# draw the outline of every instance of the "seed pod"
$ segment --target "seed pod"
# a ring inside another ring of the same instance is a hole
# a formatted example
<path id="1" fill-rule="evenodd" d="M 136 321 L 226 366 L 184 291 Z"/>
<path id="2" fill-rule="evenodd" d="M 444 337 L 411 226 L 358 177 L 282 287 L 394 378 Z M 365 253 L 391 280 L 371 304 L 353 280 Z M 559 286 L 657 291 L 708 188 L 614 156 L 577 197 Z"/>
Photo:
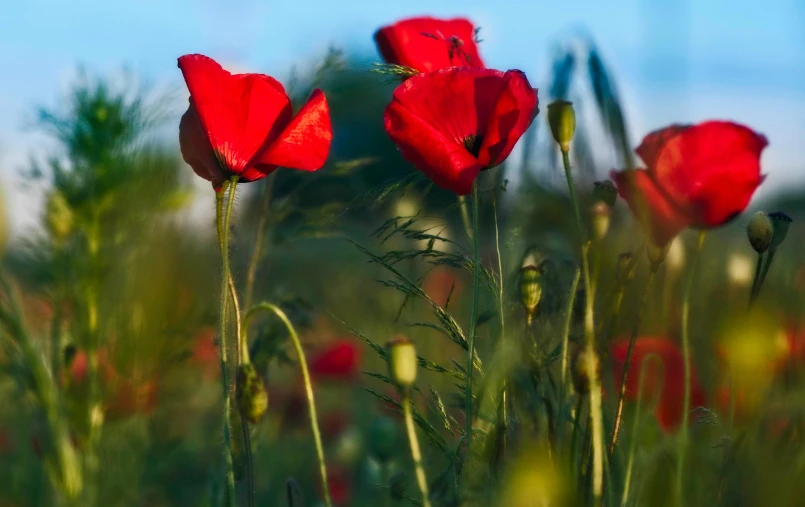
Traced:
<path id="1" fill-rule="evenodd" d="M 592 205 L 590 212 L 590 219 L 592 236 L 594 241 L 601 241 L 606 235 L 610 226 L 611 208 L 605 202 L 597 201 Z"/>
<path id="2" fill-rule="evenodd" d="M 268 407 L 268 395 L 262 380 L 258 374 L 252 363 L 244 363 L 239 367 L 237 377 L 237 400 L 241 415 L 253 424 L 257 424 L 266 412 Z"/>
<path id="3" fill-rule="evenodd" d="M 773 234 L 770 246 L 771 249 L 775 249 L 781 245 L 787 234 L 790 225 L 793 220 L 790 216 L 783 212 L 778 211 L 768 214 L 768 217 L 771 221 L 773 228 Z"/>
<path id="4" fill-rule="evenodd" d="M 632 253 L 628 252 L 619 254 L 617 268 L 617 274 L 618 280 L 621 284 L 625 285 L 629 283 L 634 279 L 636 270 L 636 263 L 632 263 L 634 257 Z"/>
<path id="5" fill-rule="evenodd" d="M 617 189 L 613 182 L 610 179 L 598 182 L 594 182 L 593 192 L 592 193 L 593 201 L 598 201 L 603 202 L 611 208 L 615 205 L 618 196 Z"/>
<path id="6" fill-rule="evenodd" d="M 558 143 L 562 152 L 568 152 L 572 140 L 575 132 L 575 112 L 571 101 L 560 100 L 556 100 L 548 105 L 548 120 L 554 140 Z"/>
<path id="7" fill-rule="evenodd" d="M 400 388 L 408 388 L 414 385 L 417 374 L 418 360 L 415 347 L 412 341 L 402 335 L 390 341 L 387 345 L 389 374 L 393 382 Z"/>
<path id="8" fill-rule="evenodd" d="M 388 417 L 382 416 L 373 420 L 369 428 L 368 443 L 368 449 L 370 453 L 379 463 L 384 464 L 388 463 L 393 457 L 395 452 L 398 436 L 398 430 L 396 422 L 392 419 Z"/>
<path id="9" fill-rule="evenodd" d="M 543 290 L 542 283 L 542 274 L 539 268 L 533 265 L 526 265 L 521 268 L 520 277 L 520 283 L 521 301 L 525 310 L 528 322 L 531 322 L 535 314 L 541 299 Z"/>
<path id="10" fill-rule="evenodd" d="M 650 241 L 647 242 L 646 250 L 647 256 L 652 266 L 655 270 L 665 259 L 670 248 L 670 242 L 662 247 L 659 247 L 655 245 Z"/>
<path id="11" fill-rule="evenodd" d="M 764 253 L 772 243 L 775 230 L 771 219 L 764 212 L 760 211 L 752 216 L 747 225 L 746 230 L 748 239 L 753 249 L 760 254 Z"/>
<path id="12" fill-rule="evenodd" d="M 588 367 L 587 362 L 590 360 L 594 361 L 595 375 L 600 377 L 600 362 L 597 353 L 592 352 L 592 357 L 588 356 L 590 351 L 586 347 L 582 346 L 576 352 L 573 359 L 572 379 L 577 393 L 581 395 L 589 393 L 590 379 L 588 373 Z"/>

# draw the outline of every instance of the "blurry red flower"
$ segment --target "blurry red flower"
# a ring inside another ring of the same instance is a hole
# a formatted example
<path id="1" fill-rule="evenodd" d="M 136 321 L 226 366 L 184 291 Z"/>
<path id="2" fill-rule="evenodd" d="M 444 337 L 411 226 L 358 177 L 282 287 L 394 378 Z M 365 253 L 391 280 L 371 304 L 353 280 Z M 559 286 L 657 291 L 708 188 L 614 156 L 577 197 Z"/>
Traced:
<path id="1" fill-rule="evenodd" d="M 462 290 L 464 285 L 458 271 L 454 268 L 446 266 L 437 266 L 426 275 L 423 282 L 423 290 L 433 301 L 442 306 L 445 306 L 449 296 L 451 303 L 455 302 Z"/>
<path id="2" fill-rule="evenodd" d="M 87 351 L 82 349 L 76 352 L 67 368 L 67 382 L 72 386 L 77 386 L 82 384 L 87 378 L 89 365 Z M 99 374 L 101 379 L 106 382 L 111 381 L 116 375 L 116 371 L 109 360 L 107 351 L 102 347 L 97 352 Z"/>
<path id="3" fill-rule="evenodd" d="M 317 353 L 310 362 L 310 371 L 314 379 L 321 380 L 349 380 L 354 378 L 358 372 L 358 368 L 361 358 L 361 351 L 353 341 L 347 340 L 342 340 L 333 343 Z"/>
<path id="4" fill-rule="evenodd" d="M 420 72 L 428 72 L 454 66 L 484 67 L 475 40 L 475 29 L 469 20 L 461 18 L 445 20 L 428 17 L 406 19 L 380 29 L 374 35 L 380 54 L 386 62 L 413 68 Z"/>
<path id="5" fill-rule="evenodd" d="M 216 342 L 216 330 L 209 328 L 205 328 L 198 331 L 193 341 L 191 362 L 200 368 L 204 377 L 208 379 L 217 379 L 220 375 L 219 346 Z"/>
<path id="6" fill-rule="evenodd" d="M 335 506 L 346 506 L 350 504 L 351 494 L 351 483 L 349 471 L 342 466 L 328 464 L 327 471 L 329 489 L 332 502 Z M 317 481 L 318 489 L 321 494 L 322 486 L 320 481 Z"/>
<path id="7" fill-rule="evenodd" d="M 132 380 L 122 380 L 116 386 L 108 396 L 106 404 L 106 415 L 109 420 L 114 420 L 128 417 L 137 413 L 148 414 L 155 408 L 157 402 L 158 390 L 158 383 L 153 380 L 141 382 L 137 382 Z"/>
<path id="8" fill-rule="evenodd" d="M 199 176 L 212 182 L 214 189 L 219 189 L 226 180 L 236 174 L 243 183 L 264 178 L 279 166 L 310 171 L 322 168 L 328 155 L 332 135 L 328 105 L 324 93 L 317 89 L 294 117 L 291 102 L 281 83 L 264 74 L 231 74 L 210 58 L 195 54 L 180 57 L 178 63 L 190 92 L 190 104 L 180 123 L 180 147 L 185 160 Z"/>
<path id="9" fill-rule="evenodd" d="M 788 347 L 788 359 L 795 364 L 805 364 L 805 330 L 802 326 L 790 325 L 789 326 L 786 332 L 786 339 Z"/>
<path id="10" fill-rule="evenodd" d="M 518 140 L 528 128 L 538 112 L 537 90 L 531 87 L 525 75 L 519 70 L 502 71 L 464 67 L 453 67 L 410 77 L 395 90 L 392 101 L 386 109 L 384 119 L 385 129 L 404 157 L 439 186 L 461 195 L 469 194 L 476 177 L 481 170 L 497 166 L 507 158 Z"/>
<path id="11" fill-rule="evenodd" d="M 684 401 L 684 363 L 682 354 L 676 343 L 664 337 L 641 337 L 636 341 L 627 381 L 626 392 L 626 401 L 637 401 L 641 368 L 645 359 L 652 355 L 657 355 L 663 364 L 660 368 L 653 359 L 647 367 L 644 374 L 642 400 L 651 400 L 656 398 L 658 389 L 661 389 L 656 411 L 656 417 L 661 427 L 666 431 L 672 431 L 678 427 L 683 417 Z M 629 339 L 622 339 L 612 343 L 613 375 L 615 385 L 619 387 L 629 344 Z M 704 394 L 697 377 L 695 369 L 692 365 L 691 383 L 691 397 L 690 406 L 691 410 L 704 404 Z"/>
<path id="12" fill-rule="evenodd" d="M 710 121 L 695 125 L 675 125 L 648 134 L 636 151 L 648 168 L 610 173 L 621 195 L 628 203 L 635 214 L 649 230 L 653 240 L 659 246 L 663 246 L 686 227 L 707 228 L 717 227 L 733 219 L 745 209 L 753 194 L 764 178 L 760 171 L 760 155 L 768 143 L 765 137 L 742 125 L 724 121 Z"/>
<path id="13" fill-rule="evenodd" d="M 347 428 L 350 422 L 348 415 L 343 412 L 332 412 L 324 416 L 322 422 L 322 434 L 325 440 L 334 439 L 341 435 Z"/>

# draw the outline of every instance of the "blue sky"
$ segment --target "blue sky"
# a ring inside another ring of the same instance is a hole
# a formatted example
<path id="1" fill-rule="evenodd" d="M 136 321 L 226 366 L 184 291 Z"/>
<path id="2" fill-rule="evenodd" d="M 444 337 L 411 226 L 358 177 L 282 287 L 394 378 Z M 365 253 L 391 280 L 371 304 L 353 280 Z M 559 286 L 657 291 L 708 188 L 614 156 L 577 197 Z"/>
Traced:
<path id="1" fill-rule="evenodd" d="M 528 0 L 420 0 L 388 1 L 372 0 L 312 1 L 240 0 L 236 2 L 205 0 L 162 0 L 70 1 L 18 0 L 5 3 L 0 21 L 0 160 L 0 177 L 6 197 L 29 153 L 43 141 L 29 127 L 36 105 L 52 105 L 67 89 L 80 63 L 93 73 L 111 73 L 126 66 L 156 86 L 179 90 L 183 88 L 175 57 L 198 51 L 217 58 L 234 70 L 245 69 L 270 73 L 282 79 L 293 64 L 314 63 L 331 43 L 343 48 L 373 52 L 372 34 L 378 26 L 411 15 L 466 16 L 482 27 L 482 52 L 488 65 L 499 68 L 522 68 L 538 86 L 547 76 L 551 45 L 575 29 L 583 28 L 593 35 L 614 71 L 630 117 L 634 139 L 663 124 L 725 118 L 745 123 L 768 136 L 771 143 L 762 161 L 769 177 L 761 192 L 769 192 L 805 180 L 805 165 L 801 161 L 805 139 L 805 3 L 795 0 Z M 17 231 L 34 221 L 38 201 L 29 194 L 17 194 L 10 201 Z"/>

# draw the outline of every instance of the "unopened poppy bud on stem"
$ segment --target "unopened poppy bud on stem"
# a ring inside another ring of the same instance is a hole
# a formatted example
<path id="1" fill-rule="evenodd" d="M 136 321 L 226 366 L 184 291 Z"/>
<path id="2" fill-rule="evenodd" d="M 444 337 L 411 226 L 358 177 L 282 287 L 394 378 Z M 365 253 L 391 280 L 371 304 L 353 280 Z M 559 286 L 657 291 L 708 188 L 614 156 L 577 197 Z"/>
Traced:
<path id="1" fill-rule="evenodd" d="M 774 233 L 772 222 L 764 212 L 760 211 L 752 216 L 747 225 L 747 237 L 753 249 L 760 254 L 764 253 L 771 245 Z"/>
<path id="2" fill-rule="evenodd" d="M 590 221 L 592 236 L 595 241 L 601 241 L 606 235 L 610 226 L 611 208 L 605 202 L 597 201 L 592 205 L 590 212 Z"/>
<path id="3" fill-rule="evenodd" d="M 575 133 L 575 112 L 571 101 L 557 100 L 548 105 L 548 119 L 554 140 L 559 144 L 561 150 L 566 153 L 569 151 L 570 145 Z"/>
<path id="4" fill-rule="evenodd" d="M 647 256 L 652 266 L 652 269 L 656 269 L 665 259 L 667 255 L 670 248 L 670 243 L 667 244 L 661 247 L 656 246 L 653 242 L 649 241 L 647 244 L 646 250 Z"/>
<path id="5" fill-rule="evenodd" d="M 770 246 L 771 249 L 775 249 L 781 245 L 787 235 L 788 230 L 790 225 L 793 220 L 790 216 L 783 212 L 778 211 L 767 214 L 773 227 L 773 233 Z"/>
<path id="6" fill-rule="evenodd" d="M 521 268 L 520 282 L 521 300 L 526 313 L 527 322 L 531 323 L 541 299 L 542 293 L 542 274 L 536 266 L 529 264 Z"/>
<path id="7" fill-rule="evenodd" d="M 249 363 L 244 363 L 238 368 L 237 379 L 237 400 L 241 415 L 253 424 L 257 424 L 266 412 L 268 407 L 268 395 L 264 385 L 253 364 Z"/>
<path id="8" fill-rule="evenodd" d="M 617 188 L 611 180 L 606 180 L 598 182 L 594 182 L 593 192 L 592 193 L 593 201 L 598 201 L 606 203 L 610 208 L 614 206 L 617 200 Z"/>
<path id="9" fill-rule="evenodd" d="M 595 375 L 600 376 L 600 363 L 598 355 L 595 351 L 591 351 L 585 347 L 580 347 L 574 355 L 572 377 L 574 386 L 578 394 L 586 394 L 589 392 L 590 380 L 588 373 L 588 362 L 593 360 Z"/>
<path id="10" fill-rule="evenodd" d="M 368 444 L 369 452 L 376 460 L 382 464 L 386 464 L 393 458 L 396 448 L 399 430 L 395 421 L 387 417 L 377 417 L 371 424 L 369 429 Z"/>
<path id="11" fill-rule="evenodd" d="M 400 336 L 394 339 L 387 344 L 389 375 L 393 382 L 400 388 L 409 388 L 413 386 L 416 380 L 417 373 L 418 361 L 416 350 L 412 341 L 405 337 Z"/>

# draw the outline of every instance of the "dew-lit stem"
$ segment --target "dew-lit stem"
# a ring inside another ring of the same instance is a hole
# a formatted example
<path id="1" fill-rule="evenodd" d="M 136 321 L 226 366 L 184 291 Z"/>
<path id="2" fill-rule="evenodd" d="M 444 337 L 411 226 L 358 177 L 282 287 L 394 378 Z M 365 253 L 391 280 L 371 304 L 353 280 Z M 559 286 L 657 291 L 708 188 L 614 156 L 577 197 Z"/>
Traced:
<path id="1" fill-rule="evenodd" d="M 407 389 L 402 392 L 402 398 L 401 402 L 411 451 L 412 458 L 414 463 L 417 482 L 422 498 L 422 505 L 425 507 L 431 507 L 429 498 L 428 485 L 426 476 L 422 462 L 422 457 L 418 439 L 416 434 L 411 405 L 410 393 Z"/>
<path id="2" fill-rule="evenodd" d="M 466 372 L 465 409 L 465 417 L 466 421 L 465 434 L 468 450 L 472 442 L 473 409 L 472 404 L 472 381 L 474 369 L 475 340 L 480 288 L 480 262 L 479 227 L 479 194 L 477 178 L 472 187 L 472 230 L 473 258 L 472 262 L 473 282 L 473 287 L 468 344 L 468 351 Z"/>
<path id="3" fill-rule="evenodd" d="M 223 430 L 225 458 L 225 469 L 227 488 L 227 503 L 231 507 L 236 506 L 236 499 L 231 432 L 230 426 L 232 411 L 230 396 L 231 391 L 229 370 L 227 362 L 227 316 L 228 312 L 230 272 L 229 267 L 229 239 L 228 234 L 238 177 L 234 177 L 229 184 L 225 186 L 216 193 L 216 223 L 220 250 L 222 258 L 222 264 L 220 326 L 220 361 L 224 411 Z M 227 203 L 224 209 L 224 196 L 228 186 L 229 191 Z"/>
<path id="4" fill-rule="evenodd" d="M 310 423 L 318 458 L 325 504 L 328 507 L 332 506 L 327 476 L 326 464 L 319 426 L 312 383 L 302 345 L 293 325 L 283 310 L 271 303 L 261 302 L 248 309 L 243 318 L 243 326 L 246 327 L 251 316 L 256 312 L 261 310 L 272 312 L 282 321 L 288 332 L 297 355 L 305 387 L 310 419 Z"/>
<path id="5" fill-rule="evenodd" d="M 679 437 L 679 458 L 677 462 L 676 485 L 676 502 L 682 506 L 683 475 L 688 436 L 688 426 L 691 398 L 690 394 L 691 386 L 689 323 L 690 301 L 700 254 L 705 238 L 705 230 L 700 230 L 696 247 L 688 274 L 688 278 L 685 288 L 682 304 L 681 326 L 684 372 L 684 388 L 682 422 Z"/>
<path id="6" fill-rule="evenodd" d="M 585 362 L 584 366 L 589 380 L 590 416 L 592 431 L 593 476 L 593 496 L 595 505 L 600 505 L 603 491 L 603 429 L 601 388 L 596 365 L 596 359 L 593 308 L 593 295 L 589 262 L 584 240 L 585 236 L 580 213 L 580 207 L 573 180 L 568 150 L 562 150 L 562 155 L 564 168 L 574 212 L 577 230 L 582 243 L 582 264 L 586 299 L 584 327 L 586 347 Z"/>
<path id="7" fill-rule="evenodd" d="M 634 347 L 639 333 L 642 317 L 659 265 L 653 263 L 644 290 L 637 308 L 637 311 L 633 325 L 627 351 L 620 383 L 618 394 L 617 405 L 614 425 L 608 452 L 610 460 L 612 458 L 618 438 L 622 418 L 622 414 L 629 372 L 634 351 Z"/>

